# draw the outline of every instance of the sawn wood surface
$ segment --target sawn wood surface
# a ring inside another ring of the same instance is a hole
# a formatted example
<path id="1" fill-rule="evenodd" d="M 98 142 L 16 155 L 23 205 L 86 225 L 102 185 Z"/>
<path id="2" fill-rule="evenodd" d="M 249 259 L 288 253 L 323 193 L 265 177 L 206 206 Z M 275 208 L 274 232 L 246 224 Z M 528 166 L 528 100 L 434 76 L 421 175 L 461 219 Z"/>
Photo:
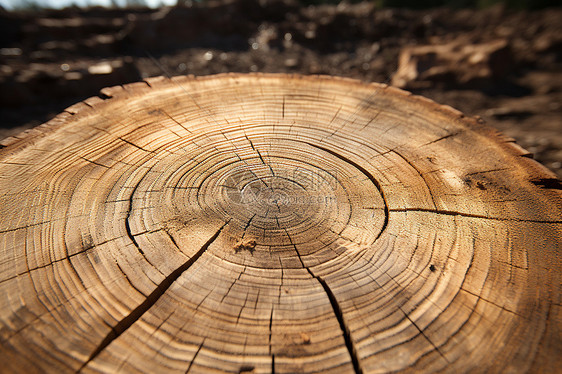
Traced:
<path id="1" fill-rule="evenodd" d="M 204 77 L 151 78 L 145 82 L 103 89 L 100 95 L 74 105 L 48 123 L 2 143 L 0 163 L 0 372 L 49 372 L 313 373 L 464 372 L 479 373 L 559 372 L 562 365 L 561 253 L 562 245 L 562 189 L 552 173 L 530 158 L 528 153 L 491 128 L 452 109 L 388 86 L 332 77 L 232 74 Z"/>

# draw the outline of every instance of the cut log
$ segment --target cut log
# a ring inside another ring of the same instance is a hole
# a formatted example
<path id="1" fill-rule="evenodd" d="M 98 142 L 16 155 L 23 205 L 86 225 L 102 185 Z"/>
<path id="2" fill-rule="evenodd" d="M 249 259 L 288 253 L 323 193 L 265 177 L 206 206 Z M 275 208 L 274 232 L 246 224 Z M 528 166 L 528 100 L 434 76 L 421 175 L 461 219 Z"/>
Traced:
<path id="1" fill-rule="evenodd" d="M 380 373 L 385 372 L 554 372 L 562 367 L 560 274 L 562 239 L 562 190 L 554 175 L 497 132 L 455 110 L 388 86 L 330 77 L 231 74 L 199 78 L 189 77 L 153 78 L 141 83 L 103 89 L 101 95 L 76 104 L 49 122 L 18 137 L 4 140 L 0 154 L 0 360 L 3 372 L 232 372 Z"/>

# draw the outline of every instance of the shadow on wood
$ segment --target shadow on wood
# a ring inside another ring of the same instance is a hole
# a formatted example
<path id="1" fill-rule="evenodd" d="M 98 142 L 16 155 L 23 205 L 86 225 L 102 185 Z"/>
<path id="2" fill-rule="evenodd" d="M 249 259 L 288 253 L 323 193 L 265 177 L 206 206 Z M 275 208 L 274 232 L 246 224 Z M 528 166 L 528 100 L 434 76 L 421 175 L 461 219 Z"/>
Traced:
<path id="1" fill-rule="evenodd" d="M 453 109 L 391 87 L 332 77 L 230 74 L 206 77 L 151 78 L 144 82 L 104 89 L 101 95 L 76 104 L 46 124 L 3 142 L 0 152 L 0 253 L 0 358 L 6 372 L 349 372 L 362 373 L 399 371 L 496 372 L 553 372 L 561 366 L 560 254 L 562 231 L 562 193 L 553 174 L 527 156 L 527 152 L 491 129 Z"/>

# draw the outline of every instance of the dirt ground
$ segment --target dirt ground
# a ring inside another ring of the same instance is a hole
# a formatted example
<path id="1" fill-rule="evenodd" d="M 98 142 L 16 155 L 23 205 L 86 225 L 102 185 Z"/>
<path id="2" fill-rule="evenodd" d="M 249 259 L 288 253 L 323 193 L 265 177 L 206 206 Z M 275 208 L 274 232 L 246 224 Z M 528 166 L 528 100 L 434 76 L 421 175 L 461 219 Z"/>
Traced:
<path id="1" fill-rule="evenodd" d="M 479 116 L 534 154 L 535 158 L 562 177 L 562 8 L 528 12 L 507 10 L 501 7 L 479 10 L 433 9 L 429 10 L 379 9 L 368 3 L 310 6 L 305 7 L 288 0 L 226 0 L 164 9 L 71 9 L 33 13 L 11 13 L 0 11 L 0 139 L 45 122 L 73 103 L 95 95 L 103 87 L 137 81 L 150 76 L 191 74 L 204 75 L 225 72 L 285 72 L 307 74 L 326 74 L 350 77 L 363 80 L 398 84 L 397 73 L 400 63 L 410 63 L 407 77 L 399 84 L 406 89 L 458 109 L 470 116 Z M 458 60 L 459 50 L 441 52 L 446 45 L 470 46 L 466 59 Z M 414 58 L 401 60 L 401 54 L 420 46 L 430 46 Z"/>

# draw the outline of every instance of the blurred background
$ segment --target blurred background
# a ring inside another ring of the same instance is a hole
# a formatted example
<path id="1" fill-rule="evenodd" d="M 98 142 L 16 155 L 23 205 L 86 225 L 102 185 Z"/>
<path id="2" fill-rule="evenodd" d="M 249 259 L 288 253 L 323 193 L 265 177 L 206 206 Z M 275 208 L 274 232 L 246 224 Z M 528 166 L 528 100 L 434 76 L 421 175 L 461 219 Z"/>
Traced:
<path id="1" fill-rule="evenodd" d="M 530 151 L 534 157 L 562 177 L 562 6 L 555 0 L 375 0 L 362 2 L 306 0 L 0 0 L 0 140 L 47 121 L 70 105 L 94 95 L 103 87 L 127 83 L 158 75 L 204 75 L 225 72 L 279 72 L 335 75 L 391 84 L 455 107 L 470 116 L 479 116 Z"/>

